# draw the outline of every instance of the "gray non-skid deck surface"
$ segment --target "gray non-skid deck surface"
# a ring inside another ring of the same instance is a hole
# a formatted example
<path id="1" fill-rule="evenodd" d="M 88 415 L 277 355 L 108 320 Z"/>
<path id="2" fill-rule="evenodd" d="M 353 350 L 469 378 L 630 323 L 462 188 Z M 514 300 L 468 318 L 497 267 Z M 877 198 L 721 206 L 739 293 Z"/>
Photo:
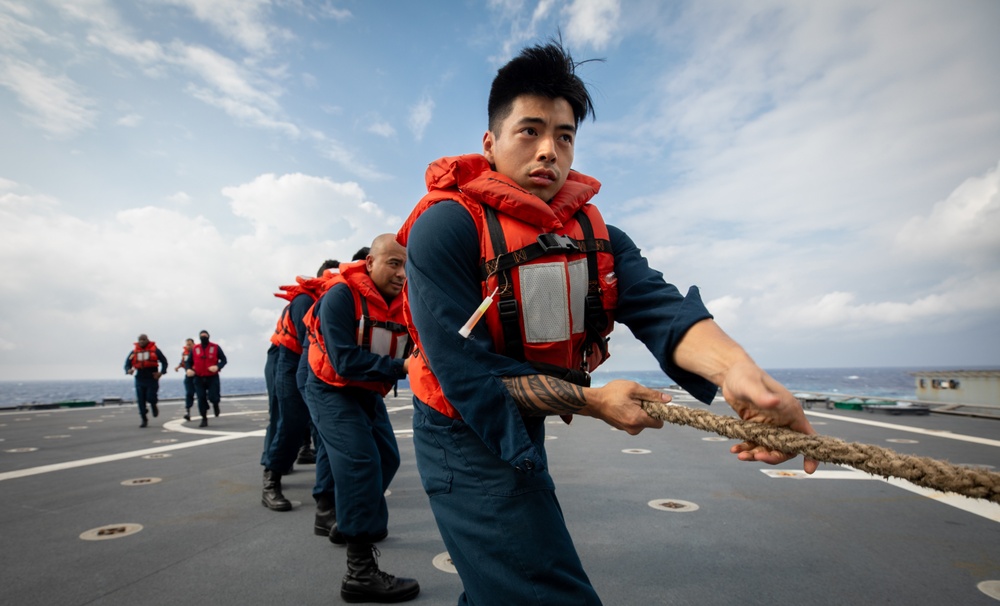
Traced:
<path id="1" fill-rule="evenodd" d="M 1000 580 L 1000 508 L 986 503 L 985 517 L 877 480 L 771 478 L 760 470 L 797 470 L 801 460 L 776 468 L 736 462 L 728 452 L 729 443 L 693 429 L 670 426 L 633 437 L 591 419 L 577 418 L 570 427 L 551 419 L 547 445 L 558 494 L 584 565 L 607 605 L 694 604 L 996 604 L 976 587 L 980 582 Z M 271 512 L 260 505 L 260 453 L 267 416 L 264 398 L 223 399 L 223 416 L 210 419 L 209 434 L 179 421 L 181 406 L 167 402 L 149 428 L 140 430 L 134 405 L 0 413 L 0 603 L 11 606 L 205 604 L 323 605 L 340 602 L 339 585 L 345 569 L 345 550 L 313 534 L 312 466 L 303 466 L 284 479 L 285 495 L 298 504 L 292 512 Z M 390 491 L 390 537 L 380 545 L 383 570 L 417 578 L 423 587 L 416 604 L 454 604 L 460 591 L 459 577 L 436 569 L 432 562 L 444 549 L 420 484 L 413 455 L 408 397 L 387 399 L 402 454 L 402 465 Z M 810 415 L 820 433 L 964 464 L 1000 466 L 1000 421 L 939 416 L 901 417 L 837 410 Z M 10 473 L 90 458 L 198 443 L 157 458 L 134 456 L 29 475 Z M 139 523 L 141 531 L 111 540 L 85 541 L 79 535 L 93 528 Z M 697 511 L 660 511 L 648 502 L 685 501 L 698 505 Z M 849 422 L 860 420 L 934 430 L 929 435 Z M 943 432 L 986 439 L 986 444 L 950 439 Z M 159 477 L 159 482 L 125 487 L 124 480 Z M 719 401 L 710 410 L 729 413 Z M 822 470 L 846 472 L 843 468 L 823 465 Z"/>

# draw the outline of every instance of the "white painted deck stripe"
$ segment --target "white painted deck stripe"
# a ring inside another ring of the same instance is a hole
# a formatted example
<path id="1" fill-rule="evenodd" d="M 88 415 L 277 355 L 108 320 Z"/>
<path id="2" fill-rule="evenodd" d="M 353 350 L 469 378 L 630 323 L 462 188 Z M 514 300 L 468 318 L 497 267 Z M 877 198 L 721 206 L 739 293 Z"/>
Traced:
<path id="1" fill-rule="evenodd" d="M 1000 441 L 986 438 L 982 438 L 955 433 L 947 431 L 937 431 L 863 419 L 859 419 L 831 414 L 811 411 L 804 411 L 806 415 L 852 423 L 860 424 L 896 430 L 906 432 L 962 441 L 997 447 L 1000 447 Z"/>

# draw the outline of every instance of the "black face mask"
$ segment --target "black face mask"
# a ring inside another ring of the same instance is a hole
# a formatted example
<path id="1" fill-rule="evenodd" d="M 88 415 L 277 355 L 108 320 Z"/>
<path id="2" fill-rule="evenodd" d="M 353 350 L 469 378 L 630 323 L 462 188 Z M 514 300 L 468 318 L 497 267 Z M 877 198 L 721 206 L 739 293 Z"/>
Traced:
<path id="1" fill-rule="evenodd" d="M 205 336 L 200 336 L 200 341 L 203 346 L 207 346 L 209 343 L 209 337 Z"/>

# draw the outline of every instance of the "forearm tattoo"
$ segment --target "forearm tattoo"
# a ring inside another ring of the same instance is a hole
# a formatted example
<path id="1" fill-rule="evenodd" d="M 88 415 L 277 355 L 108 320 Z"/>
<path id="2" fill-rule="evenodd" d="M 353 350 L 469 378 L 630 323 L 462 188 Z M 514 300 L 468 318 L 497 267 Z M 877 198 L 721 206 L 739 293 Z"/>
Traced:
<path id="1" fill-rule="evenodd" d="M 577 412 L 587 404 L 582 387 L 544 375 L 530 375 L 515 377 L 504 377 L 502 380 L 521 411 L 525 414 L 531 416 L 537 416 L 573 414 Z"/>

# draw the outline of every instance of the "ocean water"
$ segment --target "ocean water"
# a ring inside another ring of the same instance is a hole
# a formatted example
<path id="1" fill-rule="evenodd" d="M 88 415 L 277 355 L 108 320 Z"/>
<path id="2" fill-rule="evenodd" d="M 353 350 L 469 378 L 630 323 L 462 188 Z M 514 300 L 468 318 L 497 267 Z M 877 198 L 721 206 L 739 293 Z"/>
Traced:
<path id="1" fill-rule="evenodd" d="M 830 368 L 808 369 L 767 369 L 770 374 L 794 392 L 800 391 L 903 400 L 915 399 L 915 382 L 910 373 L 919 370 L 952 370 L 956 368 L 901 368 Z M 71 401 L 100 401 L 119 397 L 122 401 L 135 401 L 133 377 L 124 376 L 120 379 L 83 381 L 0 381 L 0 408 Z M 666 388 L 674 383 L 671 379 L 659 371 L 597 371 L 593 377 L 595 386 L 600 386 L 614 379 L 630 379 L 652 388 Z M 266 392 L 263 376 L 241 378 L 221 377 L 223 396 L 262 394 Z M 159 397 L 164 400 L 184 398 L 183 378 L 168 375 L 161 379 Z M 408 387 L 407 381 L 402 381 L 399 387 Z"/>
<path id="2" fill-rule="evenodd" d="M 873 368 L 817 368 L 795 369 L 766 369 L 769 374 L 793 392 L 804 392 L 903 400 L 916 398 L 915 378 L 909 373 L 920 370 L 932 370 L 927 368 L 895 367 L 875 367 Z M 642 371 L 607 373 L 599 371 L 593 374 L 594 385 L 601 385 L 615 378 L 630 379 L 649 387 L 664 388 L 671 386 L 674 382 L 660 371 Z M 948 370 L 936 366 L 933 370 Z"/>
<path id="3" fill-rule="evenodd" d="M 77 381 L 0 381 L 0 408 L 8 408 L 31 404 L 41 404 L 76 401 L 89 401 L 100 402 L 107 399 L 135 400 L 134 377 L 124 376 L 120 379 Z M 242 378 L 220 377 L 223 396 L 262 394 L 267 392 L 263 376 L 255 378 Z M 177 377 L 165 376 L 160 380 L 160 388 L 158 394 L 160 400 L 183 399 L 184 395 L 183 380 L 178 372 Z"/>

